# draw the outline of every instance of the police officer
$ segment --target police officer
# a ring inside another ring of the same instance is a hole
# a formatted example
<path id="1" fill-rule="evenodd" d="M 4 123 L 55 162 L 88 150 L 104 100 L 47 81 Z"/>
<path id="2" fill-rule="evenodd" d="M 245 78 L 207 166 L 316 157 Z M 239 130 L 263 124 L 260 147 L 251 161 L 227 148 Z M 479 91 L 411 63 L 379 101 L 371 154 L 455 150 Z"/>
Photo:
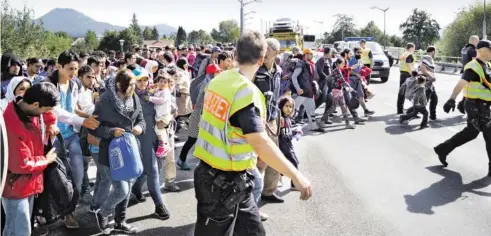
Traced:
<path id="1" fill-rule="evenodd" d="M 415 59 L 413 55 L 413 53 L 415 50 L 415 45 L 412 43 L 408 43 L 406 46 L 406 52 L 401 56 L 400 61 L 400 85 L 399 89 L 405 82 L 407 78 L 411 77 L 412 73 L 414 70 Z M 403 94 L 399 93 L 398 95 L 397 104 L 397 114 L 403 114 L 404 104 L 405 99 Z"/>
<path id="2" fill-rule="evenodd" d="M 469 43 L 464 46 L 461 51 L 461 55 L 462 59 L 461 60 L 463 67 L 468 63 L 474 59 L 477 55 L 476 47 L 479 41 L 479 37 L 475 35 L 474 35 L 469 38 Z M 458 103 L 457 107 L 459 111 L 463 114 L 465 114 L 464 105 L 464 101 L 465 97 Z M 464 71 L 464 67 L 461 72 L 462 74 Z"/>
<path id="3" fill-rule="evenodd" d="M 361 60 L 364 66 L 371 68 L 373 68 L 374 61 L 373 56 L 371 49 L 366 47 L 366 40 L 362 39 L 361 41 L 360 39 L 360 46 L 362 50 Z M 371 79 L 371 75 L 369 75 L 368 78 L 366 78 L 368 84 L 369 84 Z"/>
<path id="4" fill-rule="evenodd" d="M 277 107 L 280 95 L 280 83 L 282 71 L 280 67 L 275 62 L 275 58 L 280 52 L 280 43 L 277 39 L 271 38 L 266 39 L 267 49 L 263 64 L 258 70 L 255 76 L 254 83 L 264 95 L 266 99 L 266 109 L 267 115 L 266 119 L 267 123 L 266 130 L 272 140 L 277 144 L 278 140 L 278 132 L 280 113 Z M 280 179 L 280 174 L 272 168 L 266 165 L 261 161 L 259 160 L 258 167 L 261 173 L 264 173 L 264 187 L 261 198 L 264 201 L 276 203 L 281 203 L 285 201 L 281 197 L 274 194 Z"/>
<path id="5" fill-rule="evenodd" d="M 280 150 L 265 132 L 264 123 L 266 119 L 265 97 L 252 81 L 257 70 L 263 63 L 267 46 L 264 38 L 260 32 L 248 32 L 239 38 L 237 44 L 236 59 L 238 63 L 238 70 L 230 70 L 222 73 L 211 81 L 206 89 L 198 139 L 195 148 L 194 155 L 201 160 L 194 174 L 195 195 L 197 199 L 197 220 L 195 228 L 195 236 L 262 236 L 266 235 L 257 207 L 252 199 L 253 177 L 249 170 L 255 167 L 257 160 L 256 154 L 267 164 L 286 176 L 291 178 L 301 194 L 301 199 L 306 200 L 310 198 L 312 194 L 311 184 L 282 154 Z"/>
<path id="6" fill-rule="evenodd" d="M 464 68 L 464 72 L 462 77 L 456 85 L 450 98 L 444 105 L 444 111 L 448 113 L 451 109 L 455 111 L 455 99 L 459 93 L 463 90 L 465 99 L 464 106 L 467 113 L 467 126 L 461 131 L 448 140 L 434 148 L 435 151 L 441 163 L 446 167 L 448 164 L 446 160 L 448 154 L 456 148 L 476 138 L 481 131 L 485 141 L 488 154 L 489 164 L 489 169 L 488 176 L 491 176 L 491 113 L 490 109 L 491 101 L 491 41 L 483 40 L 477 44 L 477 57 L 468 63 Z"/>

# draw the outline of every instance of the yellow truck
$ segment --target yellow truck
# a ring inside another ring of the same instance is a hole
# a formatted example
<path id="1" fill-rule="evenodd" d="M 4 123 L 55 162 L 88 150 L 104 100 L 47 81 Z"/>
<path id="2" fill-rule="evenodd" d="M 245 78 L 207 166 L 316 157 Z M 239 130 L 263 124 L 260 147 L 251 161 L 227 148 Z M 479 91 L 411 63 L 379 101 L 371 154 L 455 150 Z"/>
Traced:
<path id="1" fill-rule="evenodd" d="M 281 47 L 281 52 L 287 51 L 291 51 L 292 47 L 296 47 L 302 50 L 304 47 L 313 49 L 315 46 L 315 35 L 303 35 L 303 30 L 299 23 L 295 23 L 294 21 L 289 18 L 281 18 L 275 21 L 273 25 L 268 36 L 269 37 L 279 40 Z"/>

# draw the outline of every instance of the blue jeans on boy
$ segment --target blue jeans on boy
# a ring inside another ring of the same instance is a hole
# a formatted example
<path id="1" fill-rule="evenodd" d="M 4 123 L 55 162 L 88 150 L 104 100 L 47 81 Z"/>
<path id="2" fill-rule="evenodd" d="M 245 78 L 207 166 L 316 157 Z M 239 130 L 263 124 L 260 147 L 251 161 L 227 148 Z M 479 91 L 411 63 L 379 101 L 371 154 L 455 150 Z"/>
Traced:
<path id="1" fill-rule="evenodd" d="M 163 205 L 163 199 L 160 190 L 159 170 L 157 160 L 155 156 L 153 149 L 152 151 L 152 155 L 142 155 L 142 162 L 144 170 L 144 173 L 139 177 L 136 180 L 133 187 L 134 192 L 140 193 L 144 183 L 146 182 L 151 197 L 154 202 L 155 206 L 159 206 Z"/>
<path id="2" fill-rule="evenodd" d="M 72 176 L 74 182 L 79 193 L 81 192 L 81 190 L 84 174 L 84 157 L 81 150 L 80 143 L 78 135 L 75 133 L 70 136 L 64 140 L 65 147 L 69 153 L 69 163 L 71 168 Z M 54 144 L 54 147 L 58 150 L 60 150 L 60 144 L 57 140 Z"/>
<path id="3" fill-rule="evenodd" d="M 101 169 L 98 158 L 100 153 L 96 152 L 92 152 L 92 158 L 93 158 L 96 165 L 97 170 L 96 175 L 96 179 L 94 187 L 93 198 L 91 205 L 96 208 L 99 209 L 107 198 L 109 194 L 109 189 L 105 190 L 99 191 L 100 187 L 101 177 Z"/>
<path id="4" fill-rule="evenodd" d="M 5 228 L 3 230 L 3 236 L 26 236 L 31 235 L 31 217 L 33 212 L 34 200 L 34 195 L 25 198 L 21 199 L 14 199 L 2 198 L 2 202 L 3 208 L 7 217 L 6 218 Z"/>
<path id="5" fill-rule="evenodd" d="M 114 212 L 114 219 L 116 223 L 122 223 L 126 218 L 126 211 L 128 204 L 130 196 L 130 192 L 134 179 L 126 181 L 113 181 L 111 177 L 111 171 L 109 167 L 103 165 L 99 165 L 101 176 L 98 192 L 103 191 L 109 191 L 112 184 L 113 189 L 102 205 L 100 211 L 101 215 L 106 217 Z M 101 192 L 100 194 L 105 194 Z"/>
<path id="6" fill-rule="evenodd" d="M 263 177 L 258 168 L 257 167 L 253 169 L 251 169 L 251 171 L 254 176 L 254 186 L 252 194 L 253 194 L 254 201 L 256 204 L 257 207 L 258 205 L 260 200 L 264 185 Z"/>

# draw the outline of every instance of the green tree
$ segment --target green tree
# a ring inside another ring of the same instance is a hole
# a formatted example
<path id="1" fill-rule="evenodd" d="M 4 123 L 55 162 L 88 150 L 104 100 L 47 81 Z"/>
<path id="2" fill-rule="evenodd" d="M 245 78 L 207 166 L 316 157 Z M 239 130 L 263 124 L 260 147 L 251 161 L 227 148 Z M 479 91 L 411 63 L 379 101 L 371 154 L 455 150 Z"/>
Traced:
<path id="1" fill-rule="evenodd" d="M 212 38 L 216 41 L 225 42 L 223 43 L 227 42 L 229 43 L 237 41 L 240 35 L 240 28 L 236 20 L 227 20 L 219 22 L 219 25 L 218 30 L 214 29 L 213 29 L 211 34 Z"/>
<path id="2" fill-rule="evenodd" d="M 145 27 L 143 31 L 143 39 L 145 40 L 149 40 L 153 39 L 153 36 L 152 31 L 149 27 Z"/>
<path id="3" fill-rule="evenodd" d="M 192 31 L 188 34 L 187 40 L 188 38 L 188 43 L 193 44 L 199 43 L 200 42 L 199 33 L 199 32 L 194 30 Z"/>
<path id="4" fill-rule="evenodd" d="M 404 40 L 400 37 L 396 35 L 393 35 L 388 38 L 390 46 L 399 47 L 404 47 Z"/>
<path id="5" fill-rule="evenodd" d="M 418 49 L 425 48 L 430 45 L 436 42 L 440 37 L 439 33 L 440 27 L 436 20 L 432 19 L 430 14 L 424 10 L 420 10 L 416 9 L 413 9 L 413 13 L 408 17 L 406 21 L 400 25 L 400 30 L 403 31 L 403 39 L 408 42 L 414 42 Z"/>
<path id="6" fill-rule="evenodd" d="M 105 32 L 103 37 L 100 41 L 99 46 L 99 50 L 107 51 L 108 50 L 120 50 L 121 47 L 120 46 L 119 40 L 121 39 L 120 32 L 115 30 L 111 31 L 107 31 Z"/>
<path id="7" fill-rule="evenodd" d="M 68 34 L 64 32 L 60 32 L 52 33 L 48 31 L 44 32 L 43 42 L 40 52 L 41 52 L 43 57 L 52 57 L 57 58 L 61 52 L 62 52 L 70 48 L 71 45 L 73 40 L 72 39 Z"/>
<path id="8" fill-rule="evenodd" d="M 131 50 L 131 46 L 138 43 L 140 44 L 139 42 L 140 38 L 137 35 L 133 30 L 133 28 L 129 27 L 131 28 L 126 28 L 126 29 L 121 31 L 120 34 L 120 39 L 126 40 L 124 42 L 124 49 L 125 51 L 129 51 Z M 119 39 L 118 41 L 118 46 L 119 44 Z"/>
<path id="9" fill-rule="evenodd" d="M 175 43 L 175 45 L 176 47 L 180 45 L 185 43 L 187 39 L 187 36 L 185 30 L 184 31 L 183 27 L 179 26 L 178 29 L 176 36 Z"/>
<path id="10" fill-rule="evenodd" d="M 152 39 L 155 40 L 159 40 L 160 36 L 160 35 L 157 28 L 156 27 L 155 25 L 152 30 L 152 37 L 153 35 Z"/>
<path id="11" fill-rule="evenodd" d="M 482 24 L 483 20 L 484 8 L 482 2 L 478 2 L 467 7 L 461 10 L 457 15 L 454 21 L 445 28 L 441 42 L 439 44 L 442 55 L 460 57 L 460 52 L 463 46 L 468 43 L 468 40 L 471 35 L 479 35 L 482 39 Z M 491 4 L 489 4 L 486 9 L 487 23 L 488 21 L 487 28 L 488 36 L 491 31 Z"/>
<path id="12" fill-rule="evenodd" d="M 374 21 L 370 21 L 365 27 L 360 30 L 360 36 L 363 37 L 374 37 L 374 41 L 375 40 L 379 42 L 382 42 L 383 37 L 384 39 L 384 34 L 380 28 L 376 25 Z M 383 42 L 385 42 L 384 40 Z"/>
<path id="13" fill-rule="evenodd" d="M 212 43 L 214 41 L 211 35 L 204 30 L 200 29 L 198 32 L 199 38 L 198 42 L 201 43 Z"/>
<path id="14" fill-rule="evenodd" d="M 99 44 L 95 31 L 89 30 L 86 34 L 84 38 L 84 44 L 86 52 L 91 52 L 98 48 Z"/>
<path id="15" fill-rule="evenodd" d="M 136 14 L 134 13 L 132 17 L 132 23 L 130 24 L 130 28 L 132 28 L 132 32 L 134 32 L 138 39 L 137 43 L 140 44 L 144 43 L 143 42 L 143 36 L 141 26 L 139 24 Z"/>
<path id="16" fill-rule="evenodd" d="M 32 9 L 28 9 L 26 5 L 22 10 L 18 10 L 11 8 L 8 0 L 2 1 L 1 24 L 1 50 L 2 54 L 6 52 L 11 52 L 18 56 L 24 58 L 37 56 L 38 57 L 42 56 L 42 47 L 44 36 L 44 30 L 41 23 L 36 23 L 34 20 L 34 13 Z"/>
<path id="17" fill-rule="evenodd" d="M 335 22 L 333 31 L 331 33 L 333 39 L 336 40 L 344 40 L 345 37 L 350 37 L 357 36 L 359 35 L 359 31 L 357 30 L 356 25 L 354 22 L 354 17 L 343 14 L 337 14 L 336 16 L 337 18 Z"/>

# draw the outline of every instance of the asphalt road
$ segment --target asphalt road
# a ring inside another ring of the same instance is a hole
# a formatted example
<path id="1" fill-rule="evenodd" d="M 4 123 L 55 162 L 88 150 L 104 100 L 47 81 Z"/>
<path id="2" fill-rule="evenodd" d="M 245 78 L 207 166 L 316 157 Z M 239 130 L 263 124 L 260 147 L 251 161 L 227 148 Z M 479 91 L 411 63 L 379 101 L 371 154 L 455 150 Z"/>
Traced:
<path id="1" fill-rule="evenodd" d="M 296 150 L 301 162 L 300 169 L 312 181 L 315 196 L 308 202 L 299 201 L 299 192 L 289 192 L 285 186 L 277 192 L 287 200 L 284 204 L 265 204 L 261 210 L 271 216 L 265 224 L 268 235 L 275 236 L 378 235 L 443 235 L 447 236 L 476 235 L 491 235 L 491 180 L 484 178 L 487 173 L 487 161 L 484 143 L 481 137 L 455 150 L 449 157 L 449 167 L 442 170 L 432 148 L 461 130 L 465 124 L 464 116 L 457 112 L 444 114 L 442 108 L 459 76 L 439 74 L 436 87 L 440 102 L 437 112 L 439 122 L 431 123 L 431 129 L 418 130 L 420 120 L 412 120 L 408 127 L 401 127 L 395 114 L 399 72 L 395 67 L 388 82 L 384 84 L 374 83 L 372 87 L 376 95 L 368 104 L 376 113 L 365 126 L 357 126 L 355 130 L 345 130 L 342 123 L 333 124 L 325 134 L 307 133 L 296 145 Z M 140 235 L 150 236 L 155 235 L 181 236 L 192 235 L 196 204 L 192 182 L 192 172 L 178 171 L 179 186 L 184 190 L 179 193 L 164 193 L 164 199 L 173 214 L 167 222 L 152 218 L 154 206 L 150 198 L 144 203 L 129 207 L 129 221 L 140 228 Z M 78 230 L 66 230 L 59 224 L 51 226 L 52 235 L 97 235 L 97 228 L 93 214 L 87 212 L 87 206 L 82 205 L 76 212 L 82 228 Z M 91 177 L 95 170 L 91 167 Z M 282 181 L 287 184 L 289 180 Z"/>

